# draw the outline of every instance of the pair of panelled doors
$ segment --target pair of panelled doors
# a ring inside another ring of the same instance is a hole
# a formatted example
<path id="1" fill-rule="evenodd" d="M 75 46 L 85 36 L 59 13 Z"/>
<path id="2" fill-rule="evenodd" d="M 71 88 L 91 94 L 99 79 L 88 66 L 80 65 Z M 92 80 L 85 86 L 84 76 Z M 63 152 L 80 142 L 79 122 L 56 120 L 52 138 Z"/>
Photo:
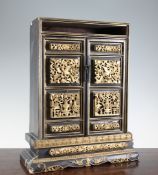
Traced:
<path id="1" fill-rule="evenodd" d="M 127 84 L 125 75 L 127 67 L 126 50 L 127 44 L 126 39 L 116 38 L 78 37 L 61 36 L 59 37 L 44 37 L 44 43 L 45 77 L 45 98 L 44 109 L 45 113 L 44 122 L 45 127 L 44 132 L 46 138 L 56 137 L 81 136 L 106 134 L 126 132 L 126 117 L 127 107 L 126 102 Z"/>

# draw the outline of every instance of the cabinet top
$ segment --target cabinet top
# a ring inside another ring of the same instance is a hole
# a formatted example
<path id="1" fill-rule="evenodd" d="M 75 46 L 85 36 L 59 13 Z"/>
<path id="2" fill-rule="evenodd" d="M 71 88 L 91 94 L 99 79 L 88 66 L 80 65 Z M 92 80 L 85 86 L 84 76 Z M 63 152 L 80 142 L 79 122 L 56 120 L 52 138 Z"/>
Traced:
<path id="1" fill-rule="evenodd" d="M 32 26 L 35 25 L 39 30 L 40 33 L 51 32 L 61 32 L 72 33 L 89 34 L 114 35 L 128 36 L 129 34 L 129 25 L 128 23 L 114 22 L 96 21 L 81 20 L 69 19 L 50 18 L 43 17 L 39 17 L 32 21 L 31 27 Z"/>
<path id="2" fill-rule="evenodd" d="M 45 22 L 58 23 L 58 22 L 61 23 L 65 23 L 78 24 L 76 23 L 91 25 L 97 25 L 102 26 L 102 25 L 117 26 L 128 26 L 129 24 L 130 23 L 122 22 L 116 22 L 100 21 L 87 20 L 71 19 L 57 18 L 43 17 L 38 17 L 32 21 L 36 20 L 34 21 L 38 20 L 37 21 Z"/>

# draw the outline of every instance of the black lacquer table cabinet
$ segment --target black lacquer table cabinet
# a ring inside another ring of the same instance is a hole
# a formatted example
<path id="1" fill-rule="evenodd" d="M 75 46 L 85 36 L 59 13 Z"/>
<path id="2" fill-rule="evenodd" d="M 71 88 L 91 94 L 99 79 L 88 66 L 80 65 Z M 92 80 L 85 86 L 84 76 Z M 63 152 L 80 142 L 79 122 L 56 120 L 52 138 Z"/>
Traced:
<path id="1" fill-rule="evenodd" d="M 61 170 L 67 167 L 78 167 L 96 165 L 108 162 L 117 163 L 138 160 L 138 153 L 133 149 L 132 134 L 127 131 L 127 109 L 128 75 L 128 53 L 129 25 L 126 23 L 117 23 L 90 21 L 70 20 L 62 19 L 38 18 L 33 21 L 30 31 L 30 50 L 31 54 L 30 69 L 30 131 L 26 135 L 26 139 L 30 145 L 30 149 L 24 150 L 21 155 L 21 160 L 24 164 L 30 173 L 43 172 Z"/>

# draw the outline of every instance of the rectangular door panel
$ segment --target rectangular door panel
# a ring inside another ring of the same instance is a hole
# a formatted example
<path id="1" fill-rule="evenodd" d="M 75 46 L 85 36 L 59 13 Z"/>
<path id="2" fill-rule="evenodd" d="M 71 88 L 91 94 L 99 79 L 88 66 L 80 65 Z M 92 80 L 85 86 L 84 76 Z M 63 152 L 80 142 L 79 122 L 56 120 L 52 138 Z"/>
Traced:
<path id="1" fill-rule="evenodd" d="M 89 73 L 89 77 L 87 85 L 88 93 L 87 91 L 88 104 L 90 108 L 88 112 L 87 131 L 88 135 L 106 134 L 123 132 L 125 129 L 125 111 L 124 104 L 126 99 L 125 84 L 124 85 L 125 80 L 124 73 L 126 64 L 125 59 L 126 56 L 124 52 L 126 45 L 125 39 L 115 38 L 103 38 L 99 39 L 95 38 L 89 38 L 87 42 L 88 44 L 87 49 L 88 53 L 88 60 L 87 60 L 89 67 L 90 72 Z"/>
<path id="2" fill-rule="evenodd" d="M 43 37 L 43 43 L 44 47 L 43 48 L 45 68 L 44 80 L 45 84 L 44 89 L 45 87 L 44 95 L 45 101 L 44 106 L 45 104 L 44 121 L 44 137 L 48 138 L 61 137 L 82 136 L 86 133 L 84 132 L 85 128 L 85 95 L 86 91 L 84 77 L 84 68 L 86 63 L 85 50 L 85 38 L 68 37 L 59 37 L 53 36 L 51 37 Z"/>

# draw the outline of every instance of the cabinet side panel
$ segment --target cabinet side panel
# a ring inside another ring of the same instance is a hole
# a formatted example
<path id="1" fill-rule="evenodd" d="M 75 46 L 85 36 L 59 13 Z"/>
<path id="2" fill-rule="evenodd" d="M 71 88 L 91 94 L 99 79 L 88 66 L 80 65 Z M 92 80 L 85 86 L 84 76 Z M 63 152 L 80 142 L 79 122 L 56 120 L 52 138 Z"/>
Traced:
<path id="1" fill-rule="evenodd" d="M 38 21 L 35 20 L 30 27 L 30 129 L 29 127 L 30 133 L 32 133 L 38 137 L 38 131 L 39 111 L 39 77 L 38 73 L 39 67 L 39 60 L 38 62 L 39 56 L 39 36 L 38 38 L 39 34 Z"/>

